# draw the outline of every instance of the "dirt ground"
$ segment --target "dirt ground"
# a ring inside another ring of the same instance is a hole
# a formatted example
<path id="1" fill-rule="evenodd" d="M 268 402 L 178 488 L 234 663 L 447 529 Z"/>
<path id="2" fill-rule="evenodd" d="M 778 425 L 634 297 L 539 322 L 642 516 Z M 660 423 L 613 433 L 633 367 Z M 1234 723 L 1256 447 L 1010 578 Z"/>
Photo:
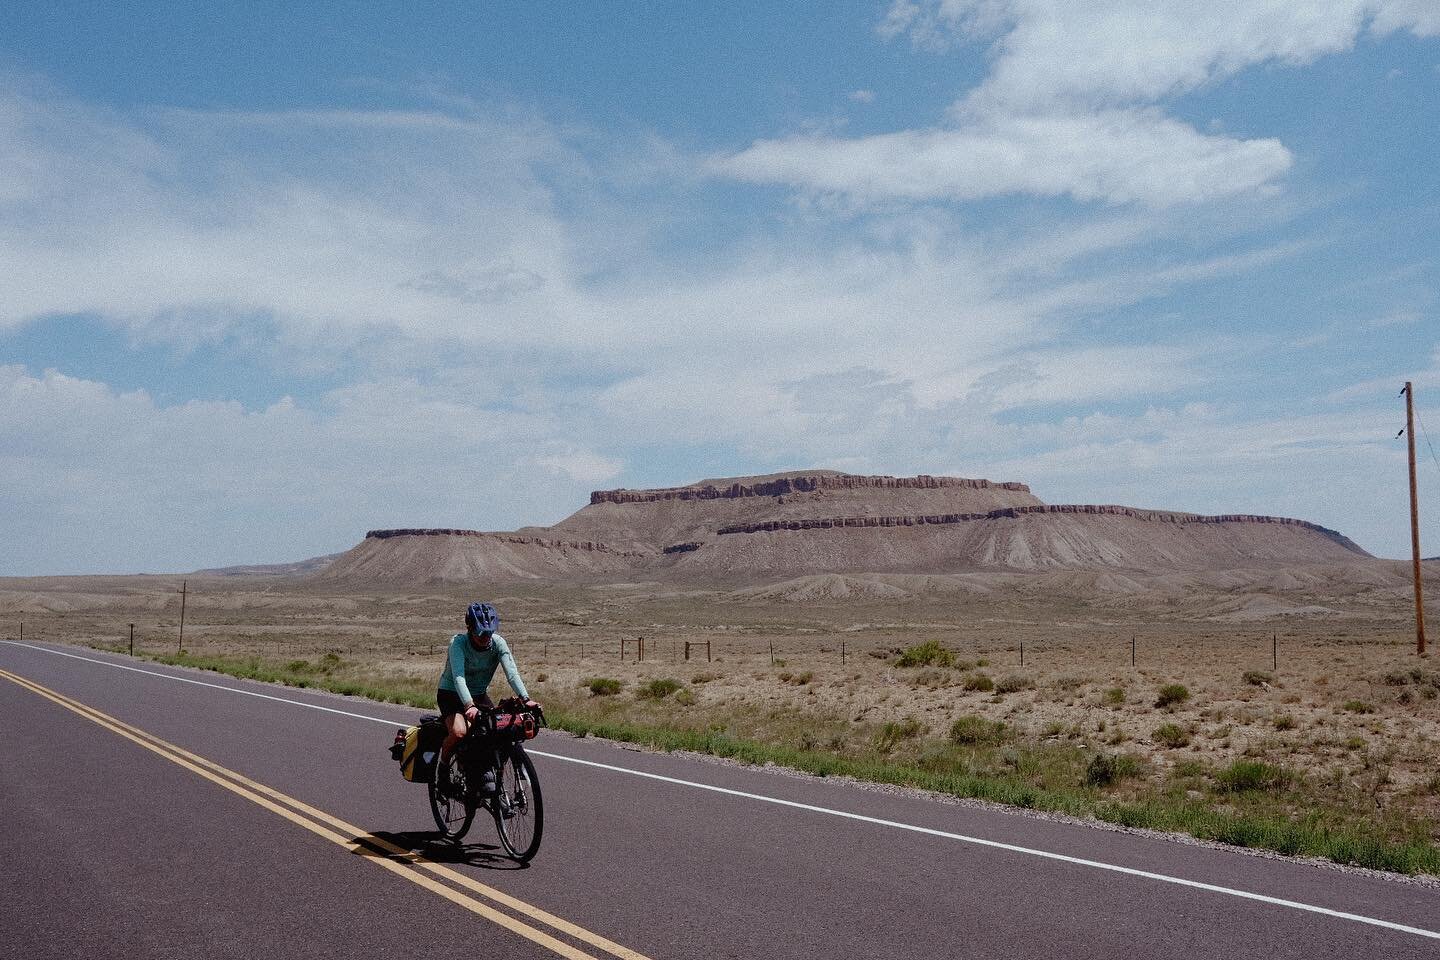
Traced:
<path id="1" fill-rule="evenodd" d="M 504 616 L 504 630 L 535 698 L 614 717 L 684 725 L 723 724 L 734 734 L 837 750 L 873 743 L 884 724 L 905 724 L 896 741 L 941 737 L 965 714 L 1003 722 L 1014 737 L 1143 756 L 1154 778 L 1190 760 L 1220 766 L 1237 757 L 1252 757 L 1349 784 L 1381 808 L 1398 804 L 1413 815 L 1439 816 L 1440 666 L 1416 654 L 1407 610 L 1338 609 L 1332 601 L 1323 614 L 1243 620 L 1167 619 L 1164 612 L 1117 612 L 973 597 L 813 603 L 733 602 L 729 593 L 657 591 L 652 583 L 587 588 L 515 590 L 492 597 Z M 359 677 L 433 679 L 468 596 L 459 594 L 319 592 L 284 581 L 192 580 L 187 584 L 185 641 L 188 651 L 317 663 L 327 652 Z M 43 640 L 125 647 L 131 622 L 141 652 L 179 646 L 180 580 L 169 577 L 87 577 L 0 582 L 0 635 Z M 933 640 L 953 664 L 900 666 L 902 652 Z M 621 680 L 619 694 L 595 696 L 588 687 L 592 677 Z M 1168 684 L 1184 684 L 1189 698 L 1161 707 L 1158 692 Z M 678 691 L 654 697 L 656 679 L 677 681 Z"/>
<path id="2" fill-rule="evenodd" d="M 603 716 L 706 729 L 811 748 L 913 753 L 967 715 L 1003 722 L 1012 738 L 1139 756 L 1150 781 L 1247 757 L 1283 766 L 1407 817 L 1440 818 L 1440 663 L 1415 655 L 1410 610 L 1328 604 L 1324 613 L 1234 621 L 1165 615 L 1165 610 L 1119 611 L 1010 599 L 954 597 L 802 603 L 734 600 L 735 594 L 637 584 L 585 588 L 509 590 L 490 597 L 503 613 L 505 634 L 536 699 Z M 350 676 L 387 680 L 409 676 L 421 688 L 438 675 L 445 642 L 457 630 L 467 596 L 452 593 L 321 591 L 281 580 L 189 578 L 184 643 L 191 652 L 318 664 L 326 656 Z M 41 640 L 125 648 L 132 622 L 139 650 L 175 650 L 179 644 L 179 577 L 98 577 L 0 581 L 0 636 Z M 902 652 L 933 641 L 951 662 L 902 667 Z M 598 677 L 621 681 L 616 694 L 593 695 L 588 681 Z M 1158 706 L 1162 686 L 1183 684 L 1187 699 Z"/>

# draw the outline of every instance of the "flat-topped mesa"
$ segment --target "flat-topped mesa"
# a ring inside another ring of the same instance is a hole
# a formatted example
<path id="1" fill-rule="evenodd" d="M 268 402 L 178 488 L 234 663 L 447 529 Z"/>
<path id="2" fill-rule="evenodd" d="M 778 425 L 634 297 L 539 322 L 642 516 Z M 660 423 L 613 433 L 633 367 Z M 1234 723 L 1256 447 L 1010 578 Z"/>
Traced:
<path id="1" fill-rule="evenodd" d="M 994 482 L 983 479 L 922 475 L 913 477 L 867 476 L 840 474 L 817 474 L 788 476 L 752 484 L 736 483 L 720 486 L 709 484 L 670 488 L 631 490 L 624 489 L 593 491 L 590 500 L 591 505 L 606 503 L 620 504 L 671 501 L 719 500 L 755 497 L 773 497 L 830 490 L 881 489 L 931 489 L 950 488 L 1003 490 L 1029 494 L 1030 490 L 1026 484 L 1015 482 Z"/>
<path id="2" fill-rule="evenodd" d="M 596 491 L 589 504 L 552 526 L 497 532 L 449 528 L 378 529 L 313 577 L 318 582 L 409 584 L 497 582 L 632 582 L 651 579 L 751 580 L 824 573 L 968 573 L 976 571 L 1041 572 L 1065 570 L 1207 571 L 1357 564 L 1373 560 L 1362 548 L 1335 531 L 1305 520 L 1246 514 L 1207 515 L 1102 504 L 1043 504 L 1025 484 L 931 475 L 908 477 L 850 475 L 814 467 L 783 473 L 705 479 L 674 488 Z"/>
<path id="3" fill-rule="evenodd" d="M 643 556 L 642 552 L 618 550 L 598 541 L 550 539 L 512 534 L 450 528 L 397 528 L 366 531 L 365 539 L 381 540 L 399 537 L 466 537 L 483 538 L 509 544 L 538 546 L 548 548 L 610 553 L 622 556 Z"/>

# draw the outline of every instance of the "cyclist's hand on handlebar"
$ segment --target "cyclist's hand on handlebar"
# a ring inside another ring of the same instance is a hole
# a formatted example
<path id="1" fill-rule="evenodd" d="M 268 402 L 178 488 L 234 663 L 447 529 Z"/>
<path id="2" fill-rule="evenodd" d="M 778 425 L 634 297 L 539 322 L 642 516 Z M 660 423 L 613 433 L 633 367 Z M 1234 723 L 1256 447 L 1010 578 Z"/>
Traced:
<path id="1" fill-rule="evenodd" d="M 535 700 L 526 698 L 523 704 L 527 709 L 532 709 L 539 708 L 540 704 Z"/>
<path id="2" fill-rule="evenodd" d="M 464 714 L 467 721 L 474 722 L 480 713 L 480 708 L 475 704 L 473 703 L 465 709 Z"/>

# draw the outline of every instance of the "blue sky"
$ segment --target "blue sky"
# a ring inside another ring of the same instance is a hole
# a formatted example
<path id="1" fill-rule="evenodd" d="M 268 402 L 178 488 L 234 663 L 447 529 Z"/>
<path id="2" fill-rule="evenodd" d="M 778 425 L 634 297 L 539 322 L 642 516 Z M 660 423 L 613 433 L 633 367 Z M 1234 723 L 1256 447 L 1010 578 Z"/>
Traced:
<path id="1" fill-rule="evenodd" d="M 160 571 L 291 559 L 348 548 L 371 526 L 437 525 L 500 529 L 560 519 L 597 487 L 660 485 L 810 466 L 895 474 L 926 472 L 1027 481 L 1044 500 L 1296 516 L 1337 528 L 1381 556 L 1409 553 L 1400 383 L 1414 379 L 1423 420 L 1440 440 L 1440 163 L 1440 9 L 1430 0 L 1268 0 L 1205 4 L 1108 0 L 885 0 L 826 5 L 546 4 L 524 8 L 420 3 L 379 17 L 372 5 L 54 4 L 7 10 L 0 39 L 0 574 Z M 1440 553 L 1440 468 L 1420 438 L 1425 553 Z"/>

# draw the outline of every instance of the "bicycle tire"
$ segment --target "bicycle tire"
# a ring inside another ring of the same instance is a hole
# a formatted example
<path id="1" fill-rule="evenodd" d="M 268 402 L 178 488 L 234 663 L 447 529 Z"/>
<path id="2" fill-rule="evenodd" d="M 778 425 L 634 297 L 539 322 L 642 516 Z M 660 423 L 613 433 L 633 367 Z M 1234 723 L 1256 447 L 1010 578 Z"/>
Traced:
<path id="1" fill-rule="evenodd" d="M 437 760 L 432 776 L 427 786 L 432 816 L 441 834 L 448 839 L 459 841 L 467 833 L 472 823 L 476 809 L 475 803 L 466 797 L 467 789 L 456 796 L 442 789 L 442 779 L 450 780 L 457 769 L 458 748 L 445 760 Z"/>
<path id="2" fill-rule="evenodd" d="M 497 792 L 491 806 L 501 844 L 514 861 L 525 864 L 538 853 L 543 833 L 543 800 L 539 780 L 532 761 L 518 744 L 507 753 L 498 765 L 496 782 Z"/>

